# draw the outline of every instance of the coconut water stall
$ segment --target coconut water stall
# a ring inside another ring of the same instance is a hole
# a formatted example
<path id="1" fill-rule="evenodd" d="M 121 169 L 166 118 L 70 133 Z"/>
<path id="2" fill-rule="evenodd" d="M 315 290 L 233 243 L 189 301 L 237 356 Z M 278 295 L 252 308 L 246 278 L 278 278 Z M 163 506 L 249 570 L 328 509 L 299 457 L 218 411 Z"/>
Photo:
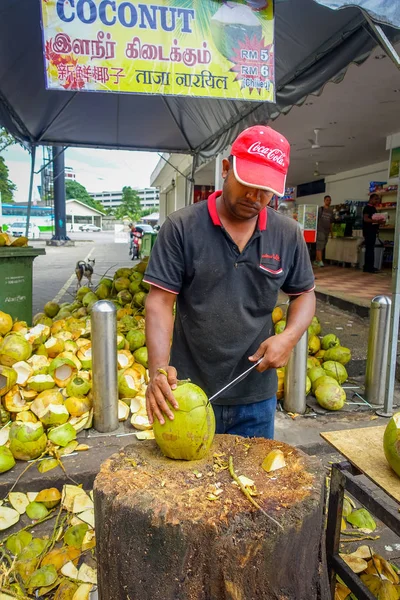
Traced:
<path id="1" fill-rule="evenodd" d="M 391 41 L 400 39 L 390 2 L 373 2 L 372 18 L 354 6 L 338 11 L 348 3 L 319 0 L 276 2 L 276 14 L 272 3 L 261 0 L 226 2 L 216 10 L 214 2 L 195 0 L 177 8 L 172 0 L 157 6 L 149 2 L 48 1 L 6 0 L 0 24 L 0 122 L 35 154 L 38 144 L 60 146 L 59 156 L 66 145 L 189 153 L 193 158 L 193 168 L 225 149 L 245 126 L 269 122 L 311 93 L 318 93 L 327 81 L 340 82 L 350 62 L 362 62 L 376 45 L 376 37 L 392 53 Z M 161 438 L 129 446 L 104 464 L 95 484 L 95 501 L 101 600 L 123 600 L 127 598 L 194 600 L 292 597 L 310 599 L 326 597 L 324 561 L 320 564 L 323 517 L 324 474 L 318 461 L 289 446 L 264 439 L 247 440 L 224 436 L 214 437 L 205 399 L 182 416 L 189 418 L 195 408 L 204 413 L 203 454 L 163 456 L 170 453 Z M 93 357 L 94 382 L 106 363 L 110 388 L 103 384 L 93 398 L 114 416 L 107 429 L 112 432 L 117 409 L 118 385 L 130 390 L 140 374 L 130 373 L 117 378 L 117 352 L 110 349 L 109 338 L 98 335 Z M 78 369 L 73 359 L 64 357 L 50 369 L 65 388 Z M 66 443 L 64 431 L 89 426 L 90 414 L 56 426 L 53 441 Z M 89 349 L 82 341 L 83 362 L 92 360 Z M 181 440 L 174 432 L 167 432 L 168 446 Z M 110 329 L 104 329 L 114 336 L 115 316 L 109 311 Z M 42 424 L 30 428 L 42 439 Z M 108 362 L 101 361 L 101 350 L 108 351 Z M 44 418 L 48 406 L 37 406 Z M 62 418 L 54 409 L 49 418 Z M 87 306 L 98 304 L 91 295 Z M 190 424 L 180 432 L 194 432 Z M 384 29 L 374 21 L 385 22 Z M 187 452 L 188 438 L 182 447 Z"/>

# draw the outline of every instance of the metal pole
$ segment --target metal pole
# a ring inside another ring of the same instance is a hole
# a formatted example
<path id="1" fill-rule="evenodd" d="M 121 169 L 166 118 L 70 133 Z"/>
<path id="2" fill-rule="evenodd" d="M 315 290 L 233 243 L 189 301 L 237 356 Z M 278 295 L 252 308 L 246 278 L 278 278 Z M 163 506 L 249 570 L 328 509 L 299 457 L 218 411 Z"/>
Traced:
<path id="1" fill-rule="evenodd" d="M 392 277 L 392 305 L 390 318 L 389 339 L 389 344 L 387 364 L 387 371 L 385 392 L 384 405 L 383 411 L 380 416 L 392 417 L 395 377 L 397 358 L 397 351 L 399 327 L 400 309 L 400 274 L 399 270 L 400 260 L 400 212 L 399 208 L 400 198 L 400 176 L 398 182 L 397 200 L 396 204 L 394 242 Z"/>
<path id="2" fill-rule="evenodd" d="M 386 296 L 377 296 L 372 299 L 370 309 L 370 323 L 368 343 L 367 359 L 365 381 L 365 397 L 370 404 L 379 405 L 383 406 L 385 397 L 385 384 L 387 369 L 390 315 L 391 311 L 391 299 Z"/>
<path id="3" fill-rule="evenodd" d="M 307 329 L 293 349 L 285 370 L 284 391 L 284 400 L 283 407 L 285 411 L 304 414 L 306 410 L 306 378 L 308 350 L 308 333 Z"/>
<path id="4" fill-rule="evenodd" d="M 52 239 L 55 240 L 69 240 L 66 231 L 66 207 L 65 184 L 65 156 L 62 147 L 55 146 L 52 150 L 53 158 L 54 205 L 55 234 Z"/>
<path id="5" fill-rule="evenodd" d="M 93 396 L 94 412 L 94 428 L 101 433 L 107 433 L 117 430 L 119 425 L 118 416 L 118 392 L 117 369 L 117 342 L 116 309 L 113 303 L 104 300 L 96 302 L 92 309 L 91 318 L 92 360 Z"/>
<path id="6" fill-rule="evenodd" d="M 35 164 L 36 150 L 36 146 L 34 145 L 31 152 L 31 167 L 30 178 L 28 198 L 27 217 L 26 224 L 25 237 L 28 237 L 29 226 L 30 222 L 31 211 L 33 191 L 34 173 Z"/>

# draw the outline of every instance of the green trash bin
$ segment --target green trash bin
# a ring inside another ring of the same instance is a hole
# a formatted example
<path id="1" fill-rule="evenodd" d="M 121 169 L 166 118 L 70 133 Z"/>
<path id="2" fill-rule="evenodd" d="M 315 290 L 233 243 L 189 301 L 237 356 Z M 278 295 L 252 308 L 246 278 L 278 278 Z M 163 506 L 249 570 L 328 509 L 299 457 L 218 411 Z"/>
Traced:
<path id="1" fill-rule="evenodd" d="M 0 247 L 0 310 L 11 315 L 14 319 L 26 321 L 30 326 L 32 323 L 32 292 L 33 270 L 33 260 L 39 255 L 45 255 L 45 248 L 21 247 Z"/>
<path id="2" fill-rule="evenodd" d="M 142 242 L 141 247 L 140 256 L 142 259 L 146 257 L 150 256 L 152 248 L 153 248 L 155 241 L 157 237 L 157 233 L 145 233 L 142 238 Z"/>

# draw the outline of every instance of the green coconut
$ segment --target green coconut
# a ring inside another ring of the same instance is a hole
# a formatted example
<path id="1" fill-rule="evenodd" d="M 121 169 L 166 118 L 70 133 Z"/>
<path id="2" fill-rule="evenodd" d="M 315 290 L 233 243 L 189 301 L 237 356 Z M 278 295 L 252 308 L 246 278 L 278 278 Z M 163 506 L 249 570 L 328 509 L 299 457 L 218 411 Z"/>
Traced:
<path id="1" fill-rule="evenodd" d="M 68 396 L 84 396 L 90 392 L 91 386 L 90 382 L 82 378 L 78 375 L 71 380 L 66 387 L 66 392 Z"/>
<path id="2" fill-rule="evenodd" d="M 97 295 L 94 292 L 90 291 L 83 297 L 82 301 L 83 305 L 83 306 L 87 307 L 90 304 L 97 301 L 98 299 Z"/>
<path id="3" fill-rule="evenodd" d="M 173 393 L 179 405 L 179 410 L 172 409 L 174 417 L 172 421 L 166 417 L 165 424 L 161 425 L 156 418 L 154 422 L 153 428 L 156 441 L 164 455 L 170 458 L 185 460 L 198 460 L 204 457 L 210 449 L 215 433 L 215 418 L 212 406 L 209 404 L 207 396 L 201 388 L 191 383 L 181 382 Z"/>
<path id="4" fill-rule="evenodd" d="M 127 333 L 126 340 L 128 341 L 129 345 L 130 351 L 133 352 L 142 347 L 145 345 L 145 335 L 143 331 L 136 329 L 137 330 L 132 330 Z"/>
<path id="5" fill-rule="evenodd" d="M 320 349 L 314 356 L 313 358 L 316 359 L 320 364 L 323 360 L 323 356 L 324 357 L 326 351 L 322 349 Z"/>
<path id="6" fill-rule="evenodd" d="M 212 39 L 217 49 L 226 59 L 231 60 L 234 58 L 239 48 L 245 47 L 249 40 L 258 40 L 261 44 L 262 34 L 262 27 L 259 19 L 249 6 L 234 2 L 221 5 L 210 21 L 210 28 Z"/>
<path id="7" fill-rule="evenodd" d="M 30 409 L 38 418 L 50 404 L 64 404 L 64 399 L 61 393 L 55 388 L 52 389 L 43 391 L 37 396 L 30 406 Z"/>
<path id="8" fill-rule="evenodd" d="M 32 351 L 32 346 L 23 336 L 16 333 L 9 333 L 3 340 L 0 345 L 0 362 L 2 365 L 11 367 L 15 363 L 21 361 L 25 361 L 30 358 Z"/>
<path id="9" fill-rule="evenodd" d="M 36 314 L 35 314 L 32 320 L 33 325 L 36 325 L 40 320 L 41 319 L 46 316 L 44 312 L 40 312 Z"/>
<path id="10" fill-rule="evenodd" d="M 133 272 L 135 271 L 140 273 L 143 274 L 144 274 L 148 264 L 148 261 L 149 257 L 147 257 L 139 263 L 133 268 Z"/>
<path id="11" fill-rule="evenodd" d="M 73 426 L 69 423 L 65 423 L 59 426 L 52 429 L 48 432 L 48 437 L 50 441 L 59 446 L 66 447 L 72 440 L 76 439 L 77 433 Z"/>
<path id="12" fill-rule="evenodd" d="M 338 362 L 345 366 L 351 359 L 351 352 L 348 348 L 340 346 L 335 347 L 331 348 L 325 352 L 324 359 L 323 357 L 324 362 L 331 361 Z"/>
<path id="13" fill-rule="evenodd" d="M 140 281 L 133 281 L 130 283 L 129 290 L 132 295 L 134 295 L 142 290 L 141 289 Z"/>
<path id="14" fill-rule="evenodd" d="M 355 527 L 367 530 L 370 532 L 373 532 L 377 526 L 375 521 L 370 513 L 364 508 L 359 508 L 361 509 L 354 510 L 346 517 L 347 521 Z"/>
<path id="15" fill-rule="evenodd" d="M 27 383 L 30 389 L 35 391 L 40 392 L 51 389 L 55 386 L 55 382 L 52 376 L 48 374 L 37 374 L 29 378 Z"/>
<path id="16" fill-rule="evenodd" d="M 306 380 L 306 392 L 305 392 L 307 396 L 310 393 L 311 389 L 311 381 L 309 377 L 307 375 Z"/>
<path id="17" fill-rule="evenodd" d="M 0 473 L 4 473 L 4 472 L 8 471 L 14 467 L 16 463 L 13 455 L 9 448 L 5 446 L 1 446 L 0 449 Z"/>
<path id="18" fill-rule="evenodd" d="M 26 513 L 29 518 L 33 520 L 38 520 L 46 517 L 49 513 L 48 509 L 41 503 L 33 501 L 28 504 L 26 508 Z"/>
<path id="19" fill-rule="evenodd" d="M 326 373 L 322 367 L 318 366 L 319 367 L 313 367 L 307 371 L 307 374 L 310 379 L 311 383 L 312 383 L 318 379 L 318 378 L 323 376 L 327 374 Z"/>
<path id="20" fill-rule="evenodd" d="M 0 311 L 0 336 L 4 336 L 10 332 L 13 326 L 13 321 L 12 316 L 7 313 Z"/>
<path id="21" fill-rule="evenodd" d="M 313 355 L 317 353 L 320 349 L 321 345 L 321 341 L 317 335 L 310 335 L 308 339 L 308 350 L 309 354 Z"/>
<path id="22" fill-rule="evenodd" d="M 334 334 L 328 334 L 323 337 L 321 342 L 321 346 L 323 350 L 328 350 L 331 348 L 336 347 L 340 345 L 340 341 L 338 337 Z"/>
<path id="23" fill-rule="evenodd" d="M 144 307 L 147 295 L 145 292 L 139 292 L 134 295 L 133 300 L 134 304 L 139 308 Z"/>
<path id="24" fill-rule="evenodd" d="M 79 301 L 82 301 L 84 296 L 88 293 L 92 291 L 91 290 L 88 286 L 83 286 L 77 291 L 76 295 L 76 299 Z"/>
<path id="25" fill-rule="evenodd" d="M 120 277 L 114 280 L 114 287 L 117 292 L 118 293 L 122 291 L 123 290 L 128 290 L 131 282 L 129 278 L 127 277 Z"/>
<path id="26" fill-rule="evenodd" d="M 148 351 L 146 346 L 144 346 L 134 351 L 133 355 L 136 362 L 142 365 L 147 369 L 148 367 Z"/>
<path id="27" fill-rule="evenodd" d="M 315 391 L 315 394 L 317 401 L 320 405 L 322 407 L 328 410 L 340 410 L 343 406 L 346 399 L 346 394 L 344 390 L 335 382 L 335 384 L 331 383 L 327 383 L 319 386 Z"/>
<path id="28" fill-rule="evenodd" d="M 286 321 L 284 318 L 276 323 L 274 328 L 275 334 L 279 334 L 283 332 L 285 329 L 286 325 Z"/>
<path id="29" fill-rule="evenodd" d="M 32 323 L 35 325 L 37 325 L 41 324 L 50 327 L 52 326 L 53 322 L 52 318 L 44 315 Z"/>
<path id="30" fill-rule="evenodd" d="M 318 367 L 320 366 L 320 362 L 316 357 L 310 356 L 307 359 L 307 371 L 312 368 L 314 367 Z"/>
<path id="31" fill-rule="evenodd" d="M 40 414 L 40 420 L 46 427 L 62 425 L 68 421 L 70 415 L 65 405 L 59 404 L 51 404 L 46 408 L 44 413 Z"/>
<path id="32" fill-rule="evenodd" d="M 134 270 L 131 274 L 130 277 L 131 282 L 141 282 L 143 278 L 143 274 L 139 272 Z"/>
<path id="33" fill-rule="evenodd" d="M 50 301 L 45 304 L 44 309 L 46 316 L 53 318 L 56 316 L 60 309 L 60 307 L 57 302 Z"/>
<path id="34" fill-rule="evenodd" d="M 400 412 L 393 415 L 386 427 L 383 438 L 383 447 L 386 459 L 395 473 L 400 477 Z"/>
<path id="35" fill-rule="evenodd" d="M 117 299 L 119 303 L 120 303 L 124 306 L 132 302 L 132 296 L 128 290 L 126 289 L 122 290 L 117 294 Z"/>
<path id="36" fill-rule="evenodd" d="M 338 383 L 336 379 L 325 374 L 317 379 L 312 383 L 312 390 L 314 394 L 316 390 L 319 386 L 326 384 L 331 384 L 335 385 Z"/>
<path id="37" fill-rule="evenodd" d="M 0 365 L 0 396 L 4 395 L 17 383 L 18 373 L 11 367 Z"/>
<path id="38" fill-rule="evenodd" d="M 43 453 L 46 448 L 47 442 L 47 438 L 44 432 L 43 426 L 41 422 L 32 423 L 30 422 L 15 421 L 11 424 L 10 431 L 10 449 L 15 459 L 22 460 L 30 460 L 38 458 Z"/>
<path id="39" fill-rule="evenodd" d="M 333 361 L 327 361 L 322 364 L 323 368 L 326 372 L 326 374 L 335 379 L 336 379 L 339 384 L 343 383 L 347 380 L 348 376 L 346 369 L 341 363 Z"/>
<path id="40" fill-rule="evenodd" d="M 308 332 L 309 336 L 314 335 L 319 335 L 321 331 L 321 326 L 319 320 L 316 316 L 314 316 L 310 325 L 308 328 Z"/>
<path id="41" fill-rule="evenodd" d="M 111 291 L 109 287 L 103 283 L 100 283 L 96 290 L 96 295 L 99 299 L 103 300 L 108 298 L 111 294 Z"/>
<path id="42" fill-rule="evenodd" d="M 114 280 L 116 280 L 120 278 L 129 278 L 132 274 L 132 270 L 129 268 L 125 267 L 117 270 L 114 275 Z"/>

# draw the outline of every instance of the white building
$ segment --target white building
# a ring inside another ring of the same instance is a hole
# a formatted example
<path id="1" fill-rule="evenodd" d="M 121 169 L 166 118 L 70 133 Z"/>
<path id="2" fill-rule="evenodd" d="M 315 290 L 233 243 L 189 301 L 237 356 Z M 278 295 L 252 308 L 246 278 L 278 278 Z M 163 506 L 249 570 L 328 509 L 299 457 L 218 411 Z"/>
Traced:
<path id="1" fill-rule="evenodd" d="M 66 201 L 66 215 L 67 231 L 79 231 L 79 226 L 89 224 L 95 225 L 102 228 L 102 218 L 105 214 L 93 208 L 76 199 L 71 199 Z"/>
<path id="2" fill-rule="evenodd" d="M 152 187 L 147 188 L 133 188 L 137 193 L 140 199 L 140 203 L 143 210 L 148 209 L 158 209 L 159 205 L 159 192 L 158 188 Z M 105 209 L 114 209 L 120 206 L 122 202 L 122 189 L 117 191 L 106 191 L 93 193 L 89 193 L 90 196 L 101 203 Z"/>
<path id="3" fill-rule="evenodd" d="M 73 168 L 71 167 L 65 166 L 65 171 L 64 169 L 65 176 L 65 180 L 68 181 L 75 181 L 76 179 L 76 174 Z"/>

